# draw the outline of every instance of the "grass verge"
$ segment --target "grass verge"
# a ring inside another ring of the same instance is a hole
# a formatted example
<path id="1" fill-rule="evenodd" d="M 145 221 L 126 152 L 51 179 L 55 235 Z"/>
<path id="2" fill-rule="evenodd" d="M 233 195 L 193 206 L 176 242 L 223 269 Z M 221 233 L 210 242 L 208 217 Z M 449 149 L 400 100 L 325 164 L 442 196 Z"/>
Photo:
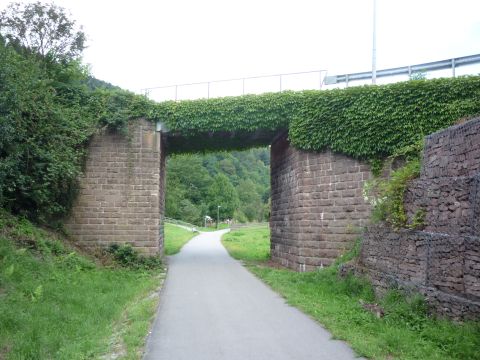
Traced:
<path id="1" fill-rule="evenodd" d="M 110 339 L 109 352 L 101 358 L 108 359 L 136 360 L 142 358 L 146 337 L 151 326 L 153 318 L 157 308 L 159 300 L 159 288 L 148 294 L 144 293 L 136 299 L 127 305 L 120 319 L 115 325 L 113 329 L 113 333 Z M 157 284 L 160 288 L 166 275 L 163 273 L 158 275 L 158 282 Z"/>
<path id="2" fill-rule="evenodd" d="M 160 279 L 164 274 L 163 268 L 152 269 L 130 268 L 97 265 L 93 260 L 74 251 L 53 235 L 37 228 L 25 220 L 20 220 L 0 211 L 0 359 L 91 359 L 108 358 L 115 351 L 112 340 L 112 333 L 119 331 L 116 344 L 121 344 L 122 351 L 117 358 L 139 359 L 150 322 L 153 317 L 156 304 L 150 301 L 142 301 L 158 288 Z"/>
<path id="3" fill-rule="evenodd" d="M 238 260 L 253 262 L 266 261 L 270 258 L 270 233 L 268 227 L 260 228 L 254 227 L 256 228 L 234 230 L 226 234 L 222 237 L 222 242 L 229 252 L 232 257 Z"/>
<path id="4" fill-rule="evenodd" d="M 165 248 L 165 255 L 172 255 L 177 254 L 184 245 L 192 238 L 198 234 L 198 232 L 194 232 L 174 225 L 173 224 L 165 223 L 165 229 L 164 227 L 165 236 L 165 240 L 164 244 Z"/>
<path id="5" fill-rule="evenodd" d="M 376 299 L 372 288 L 368 281 L 351 276 L 343 278 L 338 276 L 338 264 L 315 272 L 299 273 L 290 270 L 268 267 L 265 256 L 265 248 L 269 246 L 268 229 L 242 229 L 225 235 L 223 243 L 232 256 L 245 262 L 252 272 L 284 297 L 288 303 L 300 309 L 322 324 L 332 333 L 334 338 L 347 341 L 358 355 L 374 359 L 480 359 L 480 322 L 457 324 L 430 316 L 426 304 L 420 296 L 407 297 L 399 291 L 391 291 L 382 299 Z M 384 316 L 380 318 L 363 307 L 361 303 L 377 303 L 384 310 Z"/>

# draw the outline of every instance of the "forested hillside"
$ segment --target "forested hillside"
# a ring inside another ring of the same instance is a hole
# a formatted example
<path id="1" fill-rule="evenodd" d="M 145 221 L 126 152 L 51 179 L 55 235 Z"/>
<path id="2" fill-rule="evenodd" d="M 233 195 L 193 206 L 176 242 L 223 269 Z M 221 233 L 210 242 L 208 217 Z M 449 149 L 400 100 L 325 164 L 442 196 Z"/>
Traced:
<path id="1" fill-rule="evenodd" d="M 270 179 L 270 156 L 268 147 L 238 152 L 225 152 L 205 154 L 186 154 L 169 156 L 167 162 L 166 216 L 179 219 L 196 224 L 201 224 L 206 214 L 216 219 L 217 214 L 217 206 L 221 206 L 219 210 L 220 219 L 233 219 L 239 222 L 263 221 L 268 219 L 269 213 Z"/>

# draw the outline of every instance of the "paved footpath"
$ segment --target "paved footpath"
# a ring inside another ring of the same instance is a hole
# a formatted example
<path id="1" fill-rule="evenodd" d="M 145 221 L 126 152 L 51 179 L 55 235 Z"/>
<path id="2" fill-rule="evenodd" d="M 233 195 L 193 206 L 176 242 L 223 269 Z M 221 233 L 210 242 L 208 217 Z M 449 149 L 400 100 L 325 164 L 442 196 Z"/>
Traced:
<path id="1" fill-rule="evenodd" d="M 170 258 L 168 275 L 161 296 L 160 304 L 152 332 L 148 340 L 145 359 L 186 360 L 306 360 L 325 359 L 332 360 L 355 359 L 354 353 L 344 342 L 330 340 L 331 335 L 318 324 L 296 309 L 287 305 L 283 299 L 250 273 L 237 261 L 230 257 L 220 242 L 220 238 L 227 230 L 213 232 L 200 234 L 185 245 L 180 253 Z"/>

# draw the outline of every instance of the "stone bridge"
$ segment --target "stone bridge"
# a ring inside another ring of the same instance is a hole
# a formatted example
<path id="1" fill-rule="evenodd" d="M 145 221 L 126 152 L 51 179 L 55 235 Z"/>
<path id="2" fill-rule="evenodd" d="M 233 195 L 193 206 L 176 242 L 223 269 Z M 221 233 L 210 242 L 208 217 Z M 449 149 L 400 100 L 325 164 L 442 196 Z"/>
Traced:
<path id="1" fill-rule="evenodd" d="M 364 226 L 370 214 L 369 205 L 363 200 L 362 191 L 363 183 L 370 178 L 370 170 L 367 165 L 348 157 L 330 152 L 319 153 L 300 151 L 290 146 L 285 133 L 271 133 L 251 134 L 252 141 L 260 140 L 271 144 L 271 192 L 272 198 L 271 221 L 271 254 L 274 261 L 298 271 L 305 271 L 330 264 L 339 254 L 350 247 L 352 239 L 358 236 L 358 229 Z M 66 225 L 73 238 L 82 246 L 90 248 L 103 247 L 113 243 L 129 243 L 145 255 L 163 254 L 163 231 L 165 175 L 165 160 L 170 143 L 178 141 L 174 136 L 156 131 L 156 125 L 144 119 L 131 122 L 129 137 L 106 131 L 95 136 L 91 142 L 83 176 L 80 180 L 80 192 L 71 216 Z"/>
<path id="2" fill-rule="evenodd" d="M 392 286 L 414 288 L 427 296 L 427 300 L 442 314 L 456 318 L 477 318 L 480 314 L 480 118 L 429 136 L 426 143 L 422 176 L 410 185 L 405 196 L 405 207 L 410 218 L 420 209 L 425 212 L 425 231 L 408 230 L 396 231 L 384 226 L 370 225 L 365 233 L 360 257 L 355 270 L 369 276 L 377 289 L 381 291 Z M 352 241 L 368 223 L 371 210 L 363 195 L 363 184 L 372 177 L 369 166 L 357 160 L 330 151 L 312 152 L 298 150 L 290 145 L 286 133 L 270 134 L 271 152 L 271 257 L 275 262 L 298 271 L 306 271 L 327 265 L 352 245 Z M 71 216 L 66 225 L 74 239 L 81 245 L 89 248 L 104 247 L 114 243 L 129 243 L 142 253 L 150 255 L 163 255 L 163 226 L 165 190 L 165 161 L 170 142 L 179 140 L 155 130 L 156 125 L 143 119 L 131 122 L 130 137 L 108 132 L 100 133 L 92 140 L 84 174 L 80 181 L 80 192 Z"/>

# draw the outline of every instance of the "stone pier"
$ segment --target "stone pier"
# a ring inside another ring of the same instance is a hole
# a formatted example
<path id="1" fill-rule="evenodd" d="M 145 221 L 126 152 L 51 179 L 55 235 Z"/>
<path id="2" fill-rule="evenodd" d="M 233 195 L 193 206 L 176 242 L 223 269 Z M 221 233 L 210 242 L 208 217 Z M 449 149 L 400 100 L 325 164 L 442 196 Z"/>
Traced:
<path id="1" fill-rule="evenodd" d="M 73 239 L 80 245 L 87 248 L 105 247 L 115 243 L 119 244 L 128 243 L 145 255 L 163 254 L 163 234 L 165 153 L 160 132 L 155 132 L 155 124 L 144 120 L 137 120 L 130 125 L 128 135 L 105 131 L 95 136 L 91 141 L 85 167 L 84 175 L 80 180 L 80 191 L 70 217 L 66 222 L 66 226 Z"/>
<path id="2" fill-rule="evenodd" d="M 281 136 L 271 146 L 271 256 L 273 261 L 298 271 L 306 271 L 328 265 L 343 252 L 351 247 L 353 242 L 370 217 L 370 206 L 363 198 L 363 183 L 371 177 L 370 166 L 351 158 L 328 151 L 318 153 L 298 150 L 290 146 L 286 136 Z"/>

